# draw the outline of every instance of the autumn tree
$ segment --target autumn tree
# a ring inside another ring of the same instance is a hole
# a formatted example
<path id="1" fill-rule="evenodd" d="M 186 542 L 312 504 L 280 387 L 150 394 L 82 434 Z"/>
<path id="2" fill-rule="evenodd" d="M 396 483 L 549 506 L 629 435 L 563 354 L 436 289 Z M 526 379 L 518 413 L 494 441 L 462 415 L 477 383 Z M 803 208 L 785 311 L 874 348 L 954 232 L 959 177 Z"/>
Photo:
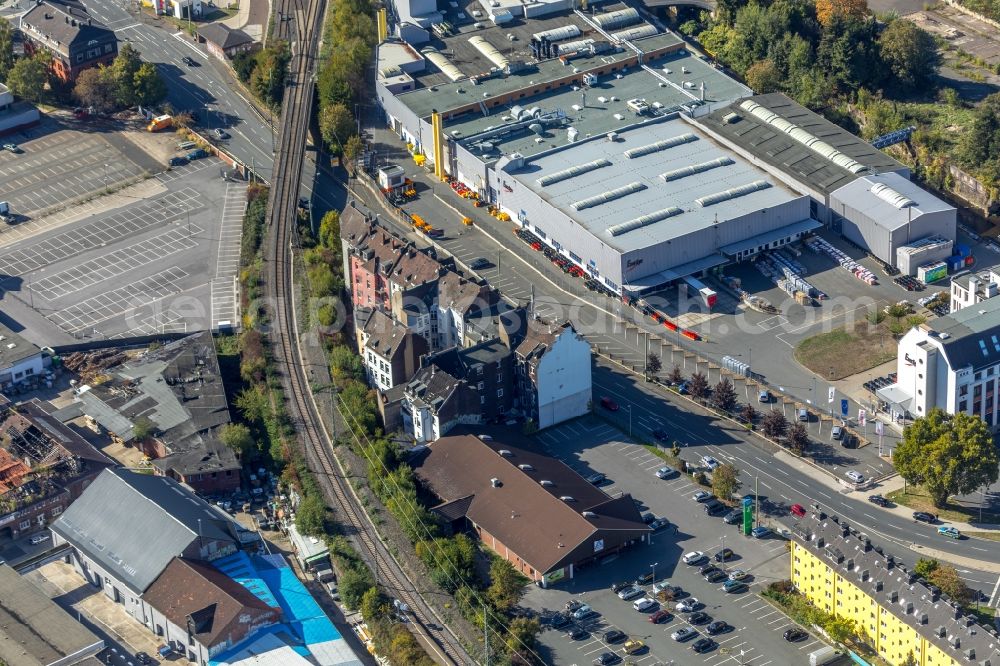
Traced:
<path id="1" fill-rule="evenodd" d="M 702 399 L 707 396 L 709 388 L 708 381 L 705 375 L 699 371 L 695 371 L 692 375 L 688 384 L 688 390 L 691 395 L 698 399 Z"/>
<path id="2" fill-rule="evenodd" d="M 752 404 L 746 403 L 741 409 L 740 414 L 740 418 L 745 422 L 749 424 L 753 423 L 757 416 L 757 411 Z"/>
<path id="3" fill-rule="evenodd" d="M 336 103 L 323 108 L 319 116 L 319 125 L 322 138 L 333 154 L 341 154 L 349 137 L 356 134 L 354 116 L 344 104 Z"/>
<path id="4" fill-rule="evenodd" d="M 712 396 L 712 403 L 719 409 L 728 412 L 732 410 L 737 403 L 737 396 L 731 380 L 727 377 L 723 377 L 716 385 Z"/>
<path id="5" fill-rule="evenodd" d="M 954 601 L 961 605 L 966 605 L 974 600 L 974 593 L 962 579 L 955 567 L 947 564 L 940 564 L 929 574 L 929 581 Z"/>
<path id="6" fill-rule="evenodd" d="M 14 65 L 13 48 L 13 29 L 10 22 L 3 20 L 0 23 L 0 82 L 5 81 L 8 73 Z"/>
<path id="7" fill-rule="evenodd" d="M 817 19 L 824 28 L 829 27 L 833 21 L 835 16 L 862 18 L 866 16 L 869 12 L 867 0 L 816 0 L 815 5 Z"/>
<path id="8" fill-rule="evenodd" d="M 651 352 L 647 356 L 646 363 L 646 367 L 648 374 L 655 375 L 659 373 L 662 368 L 662 362 L 659 355 Z"/>
<path id="9" fill-rule="evenodd" d="M 746 82 L 756 93 L 761 94 L 779 91 L 784 77 L 772 59 L 765 59 L 756 62 L 748 68 L 745 74 Z"/>
<path id="10" fill-rule="evenodd" d="M 117 104 L 118 88 L 111 69 L 101 66 L 85 69 L 78 75 L 73 90 L 74 97 L 84 106 L 93 107 L 100 112 L 105 113 L 114 109 Z"/>
<path id="11" fill-rule="evenodd" d="M 678 364 L 674 364 L 672 368 L 668 377 L 668 381 L 672 384 L 677 385 L 683 382 L 684 376 L 680 366 Z"/>
<path id="12" fill-rule="evenodd" d="M 790 428 L 788 432 L 787 439 L 788 445 L 791 450 L 800 455 L 808 448 L 809 440 L 808 432 L 802 423 L 796 422 Z"/>
<path id="13" fill-rule="evenodd" d="M 761 422 L 761 428 L 764 434 L 772 439 L 776 439 L 784 435 L 788 428 L 788 422 L 783 413 L 777 410 L 770 410 L 764 416 Z"/>
<path id="14" fill-rule="evenodd" d="M 723 500 L 727 500 L 733 497 L 740 488 L 742 484 L 739 478 L 739 469 L 730 463 L 725 463 L 716 468 L 712 473 L 712 489 L 715 495 Z"/>

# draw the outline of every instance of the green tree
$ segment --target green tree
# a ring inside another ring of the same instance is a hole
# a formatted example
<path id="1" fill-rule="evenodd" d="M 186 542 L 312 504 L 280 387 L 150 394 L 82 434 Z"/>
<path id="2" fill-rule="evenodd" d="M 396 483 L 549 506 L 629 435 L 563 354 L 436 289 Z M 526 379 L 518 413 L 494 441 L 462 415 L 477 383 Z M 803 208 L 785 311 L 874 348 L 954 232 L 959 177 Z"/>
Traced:
<path id="1" fill-rule="evenodd" d="M 153 105 L 165 99 L 167 92 L 167 86 L 156 67 L 151 63 L 143 63 L 135 73 L 133 79 L 134 103 L 146 106 Z"/>
<path id="2" fill-rule="evenodd" d="M 359 603 L 359 610 L 364 618 L 368 622 L 372 622 L 386 615 L 390 606 L 387 599 L 379 590 L 376 586 L 372 586 L 365 591 Z"/>
<path id="3" fill-rule="evenodd" d="M 320 111 L 319 124 L 321 135 L 332 153 L 337 155 L 341 154 L 345 144 L 349 137 L 355 134 L 355 118 L 348 108 L 343 103 L 334 103 L 326 106 Z"/>
<path id="4" fill-rule="evenodd" d="M 243 457 L 249 454 L 256 448 L 256 443 L 246 425 L 234 423 L 229 423 L 222 426 L 219 433 L 220 441 L 228 447 Z"/>
<path id="5" fill-rule="evenodd" d="M 914 571 L 917 575 L 926 580 L 929 580 L 930 576 L 939 566 L 939 562 L 935 559 L 931 559 L 919 558 L 914 567 Z"/>
<path id="6" fill-rule="evenodd" d="M 13 29 L 10 22 L 4 20 L 0 20 L 0 82 L 6 81 L 8 73 L 14 65 L 13 46 Z"/>
<path id="7" fill-rule="evenodd" d="M 350 609 L 359 609 L 365 593 L 375 584 L 370 572 L 357 566 L 346 571 L 339 577 L 338 587 L 343 603 Z"/>
<path id="8" fill-rule="evenodd" d="M 966 166 L 980 167 L 989 162 L 997 160 L 1000 155 L 1000 93 L 994 93 L 983 99 L 976 108 L 971 126 L 966 128 L 958 153 L 959 157 Z"/>
<path id="9" fill-rule="evenodd" d="M 904 430 L 903 440 L 894 453 L 894 465 L 906 482 L 923 485 L 936 507 L 944 507 L 951 494 L 966 494 L 996 481 L 998 477 L 998 453 L 989 430 L 981 418 L 960 412 L 952 416 L 935 407 L 926 417 L 920 417 Z"/>
<path id="10" fill-rule="evenodd" d="M 941 63 L 941 56 L 933 37 L 911 21 L 897 18 L 891 22 L 878 38 L 878 46 L 881 59 L 897 85 L 907 92 L 923 92 L 936 86 L 937 73 Z"/>
<path id="11" fill-rule="evenodd" d="M 108 73 L 115 89 L 115 99 L 120 106 L 127 107 L 138 103 L 135 87 L 135 77 L 142 64 L 139 53 L 130 43 L 126 42 L 120 46 L 118 54 L 110 66 Z"/>
<path id="12" fill-rule="evenodd" d="M 523 595 L 525 580 L 508 561 L 495 556 L 490 563 L 489 577 L 491 581 L 486 593 L 491 605 L 498 610 L 506 613 L 518 603 Z"/>
<path id="13" fill-rule="evenodd" d="M 735 495 L 742 485 L 742 483 L 739 478 L 739 469 L 729 463 L 725 463 L 716 468 L 712 474 L 712 489 L 716 496 L 724 500 L 729 500 Z"/>
<path id="14" fill-rule="evenodd" d="M 765 59 L 756 62 L 748 68 L 745 74 L 746 82 L 756 93 L 761 94 L 773 92 L 780 90 L 783 79 L 782 73 L 771 59 Z"/>
<path id="15" fill-rule="evenodd" d="M 879 57 L 877 41 L 877 23 L 874 18 L 862 19 L 852 16 L 836 13 L 824 31 L 817 50 L 817 63 L 821 71 L 842 91 L 851 91 L 863 87 L 872 87 L 883 79 L 882 63 Z"/>
<path id="16" fill-rule="evenodd" d="M 508 637 L 506 641 L 506 646 L 509 653 L 516 656 L 522 663 L 535 664 L 539 663 L 535 651 L 537 643 L 537 636 L 540 630 L 540 624 L 537 618 L 516 617 L 510 624 L 508 628 Z"/>
<path id="17" fill-rule="evenodd" d="M 855 620 L 845 617 L 838 617 L 834 616 L 822 626 L 834 641 L 840 643 L 844 643 L 855 638 L 858 634 L 858 626 Z"/>
<path id="18" fill-rule="evenodd" d="M 270 411 L 270 404 L 262 385 L 258 384 L 243 389 L 236 397 L 235 403 L 245 419 L 254 422 L 263 422 Z"/>
<path id="19" fill-rule="evenodd" d="M 319 226 L 318 239 L 321 246 L 340 250 L 340 227 L 339 212 L 335 210 L 331 210 L 324 214 Z"/>
<path id="20" fill-rule="evenodd" d="M 133 423 L 132 431 L 135 441 L 142 443 L 154 435 L 156 430 L 156 425 L 148 418 L 144 416 L 139 416 Z"/>
<path id="21" fill-rule="evenodd" d="M 362 139 L 356 134 L 352 134 L 345 143 L 343 156 L 353 174 L 356 170 L 356 166 L 357 160 L 364 149 L 364 145 Z"/>
<path id="22" fill-rule="evenodd" d="M 78 75 L 73 91 L 74 97 L 84 106 L 93 107 L 100 112 L 105 113 L 115 109 L 117 105 L 117 86 L 110 69 L 102 66 L 86 69 Z"/>
<path id="23" fill-rule="evenodd" d="M 326 532 L 326 507 L 318 493 L 311 493 L 304 496 L 296 508 L 296 527 L 302 534 L 319 537 Z"/>
<path id="24" fill-rule="evenodd" d="M 11 68 L 7 74 L 6 84 L 14 95 L 31 102 L 41 102 L 47 97 L 46 88 L 49 78 L 49 69 L 50 57 L 44 52 L 39 52 L 33 56 L 19 59 Z"/>

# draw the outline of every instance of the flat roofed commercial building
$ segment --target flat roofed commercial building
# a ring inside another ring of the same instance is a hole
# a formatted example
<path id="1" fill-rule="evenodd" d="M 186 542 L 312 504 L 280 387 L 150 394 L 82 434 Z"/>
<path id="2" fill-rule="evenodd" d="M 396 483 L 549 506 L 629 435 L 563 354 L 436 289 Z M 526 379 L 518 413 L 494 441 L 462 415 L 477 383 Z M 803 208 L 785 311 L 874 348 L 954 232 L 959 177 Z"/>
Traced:
<path id="1" fill-rule="evenodd" d="M 761 249 L 750 240 L 768 235 L 767 244 L 780 245 L 786 236 L 793 239 L 819 223 L 810 223 L 808 198 L 794 193 L 776 179 L 705 135 L 698 127 L 679 116 L 618 133 L 615 141 L 600 138 L 578 143 L 530 160 L 507 159 L 499 161 L 491 185 L 498 193 L 499 204 L 543 240 L 564 252 L 614 290 L 640 291 L 729 261 L 723 250 L 740 244 L 733 258 L 741 259 Z"/>

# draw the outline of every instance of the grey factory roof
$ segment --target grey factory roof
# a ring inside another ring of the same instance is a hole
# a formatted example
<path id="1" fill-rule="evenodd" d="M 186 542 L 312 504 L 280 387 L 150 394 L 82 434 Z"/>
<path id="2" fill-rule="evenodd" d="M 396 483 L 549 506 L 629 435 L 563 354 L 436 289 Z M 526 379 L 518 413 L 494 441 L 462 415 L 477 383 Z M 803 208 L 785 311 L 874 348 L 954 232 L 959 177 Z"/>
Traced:
<path id="1" fill-rule="evenodd" d="M 19 334 L 13 331 L 5 325 L 0 322 L 0 371 L 3 371 L 24 360 L 40 354 L 41 350 Z"/>
<path id="2" fill-rule="evenodd" d="M 956 211 L 955 207 L 942 200 L 896 172 L 888 172 L 856 179 L 833 192 L 832 196 L 864 214 L 883 228 L 891 230 L 906 226 L 911 220 L 923 214 L 947 211 Z M 837 205 L 831 204 L 835 211 Z M 954 236 L 953 230 L 948 235 Z"/>
<path id="3" fill-rule="evenodd" d="M 922 580 L 905 570 L 893 560 L 873 549 L 865 537 L 842 523 L 809 519 L 806 524 L 805 535 L 795 534 L 795 541 L 820 558 L 842 577 L 861 589 L 879 604 L 957 663 L 983 664 L 996 663 L 1000 652 L 1000 639 L 961 610 L 957 605 L 931 590 Z"/>
<path id="4" fill-rule="evenodd" d="M 755 103 L 831 146 L 869 171 L 880 173 L 888 171 L 908 172 L 906 167 L 856 136 L 793 101 L 781 93 L 770 93 L 735 102 L 699 119 L 707 128 L 768 164 L 781 169 L 824 194 L 828 194 L 854 180 L 858 175 L 821 155 L 776 126 L 755 115 L 745 107 L 745 102 Z"/>
<path id="5" fill-rule="evenodd" d="M 535 158 L 514 174 L 517 179 L 612 247 L 622 252 L 653 246 L 712 225 L 716 220 L 724 221 L 799 198 L 776 179 L 704 135 L 699 128 L 677 117 L 620 133 L 617 141 L 593 140 Z M 569 176 L 567 170 L 581 166 L 584 172 Z M 749 191 L 739 196 L 732 191 L 742 187 Z"/>
<path id="6" fill-rule="evenodd" d="M 624 73 L 621 78 L 603 76 L 584 90 L 568 85 L 518 100 L 518 105 L 525 107 L 537 106 L 545 113 L 560 113 L 564 115 L 562 123 L 548 126 L 542 135 L 537 135 L 523 125 L 504 136 L 489 135 L 488 145 L 475 139 L 476 135 L 499 128 L 506 124 L 519 127 L 509 115 L 494 110 L 488 117 L 479 112 L 470 112 L 445 123 L 445 133 L 459 140 L 484 161 L 491 161 L 500 155 L 515 152 L 530 156 L 566 143 L 566 128 L 571 127 L 583 138 L 620 130 L 643 120 L 625 105 L 632 98 L 644 98 L 650 106 L 660 105 L 663 112 L 699 102 L 699 85 L 705 82 L 705 101 L 709 103 L 734 99 L 751 92 L 685 49 L 648 63 L 658 74 L 636 68 Z M 686 89 L 685 81 L 692 87 Z"/>
<path id="7" fill-rule="evenodd" d="M 243 528 L 225 513 L 209 504 L 171 478 L 137 473 L 122 469 L 106 469 L 52 525 L 52 530 L 117 577 L 134 592 L 141 593 L 159 576 L 173 557 L 181 555 L 199 537 L 215 541 L 230 541 L 239 546 L 238 532 Z"/>
<path id="8" fill-rule="evenodd" d="M 953 370 L 971 365 L 975 368 L 1000 363 L 1000 298 L 992 298 L 972 306 L 967 307 L 943 317 L 937 318 L 925 325 L 932 337 L 936 337 L 941 343 Z"/>
<path id="9" fill-rule="evenodd" d="M 103 649 L 104 642 L 51 599 L 40 589 L 10 566 L 0 566 L 0 663 L 22 666 L 44 666 L 55 663 L 71 665 L 104 663 L 97 660 L 95 655 Z M 68 657 L 76 654 L 80 655 L 77 660 Z"/>

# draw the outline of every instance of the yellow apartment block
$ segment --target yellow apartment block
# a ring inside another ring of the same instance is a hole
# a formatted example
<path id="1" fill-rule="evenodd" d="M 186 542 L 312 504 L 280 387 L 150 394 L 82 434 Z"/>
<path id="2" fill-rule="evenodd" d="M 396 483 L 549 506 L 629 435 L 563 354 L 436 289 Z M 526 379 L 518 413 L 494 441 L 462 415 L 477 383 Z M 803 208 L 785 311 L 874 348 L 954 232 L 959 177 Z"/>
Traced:
<path id="1" fill-rule="evenodd" d="M 837 616 L 854 620 L 881 657 L 894 666 L 902 666 L 911 653 L 917 666 L 1000 666 L 1000 640 L 992 630 L 978 624 L 955 604 L 896 563 L 891 556 L 878 553 L 867 538 L 845 525 L 824 519 L 819 521 L 814 515 L 802 521 L 801 527 L 792 538 L 790 556 L 790 579 L 798 591 L 819 608 Z"/>

